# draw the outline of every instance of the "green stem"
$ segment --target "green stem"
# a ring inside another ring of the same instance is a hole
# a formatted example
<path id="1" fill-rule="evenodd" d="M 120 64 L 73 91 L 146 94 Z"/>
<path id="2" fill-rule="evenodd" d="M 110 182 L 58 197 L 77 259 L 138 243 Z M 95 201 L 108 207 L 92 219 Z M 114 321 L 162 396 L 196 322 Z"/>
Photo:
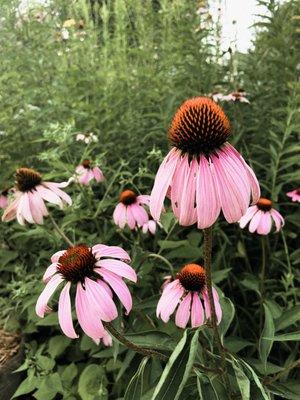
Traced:
<path id="1" fill-rule="evenodd" d="M 260 318 L 259 331 L 259 335 L 262 330 L 263 320 L 263 305 L 264 301 L 265 285 L 266 265 L 266 238 L 263 236 L 261 236 L 261 240 L 262 260 L 260 278 Z"/>
<path id="2" fill-rule="evenodd" d="M 54 227 L 54 228 L 57 232 L 64 240 L 69 246 L 74 247 L 74 243 L 69 239 L 59 227 L 56 223 L 51 214 L 49 214 L 49 217 Z"/>
<path id="3" fill-rule="evenodd" d="M 164 361 L 168 361 L 169 357 L 164 354 L 159 352 L 155 350 L 144 348 L 136 345 L 132 342 L 130 341 L 118 331 L 115 328 L 111 323 L 105 321 L 104 325 L 111 335 L 112 335 L 120 342 L 127 347 L 135 351 L 136 352 L 145 356 L 152 356 L 157 357 L 162 360 Z"/>
<path id="4" fill-rule="evenodd" d="M 173 267 L 171 263 L 164 257 L 159 254 L 153 253 L 151 253 L 147 255 L 147 258 L 156 258 L 162 261 L 169 267 L 172 277 L 175 277 L 175 275 Z"/>
<path id="5" fill-rule="evenodd" d="M 214 335 L 214 339 L 216 342 L 221 359 L 221 368 L 223 373 L 222 377 L 229 397 L 231 392 L 230 388 L 230 384 L 227 372 L 226 363 L 226 355 L 225 350 L 222 344 L 218 329 L 216 312 L 213 298 L 212 285 L 212 270 L 211 266 L 212 246 L 212 227 L 204 229 L 204 265 L 206 272 L 206 283 L 208 295 L 209 302 L 211 311 L 211 323 Z"/>

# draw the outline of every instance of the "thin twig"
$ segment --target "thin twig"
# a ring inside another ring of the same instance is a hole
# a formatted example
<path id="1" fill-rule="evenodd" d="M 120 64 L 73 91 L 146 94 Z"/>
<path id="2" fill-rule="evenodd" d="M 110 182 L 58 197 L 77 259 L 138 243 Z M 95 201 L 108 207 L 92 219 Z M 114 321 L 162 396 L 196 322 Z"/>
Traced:
<path id="1" fill-rule="evenodd" d="M 69 239 L 59 227 L 53 218 L 51 214 L 49 214 L 49 217 L 55 229 L 58 233 L 65 241 L 69 246 L 74 247 L 74 243 Z"/>
<path id="2" fill-rule="evenodd" d="M 111 323 L 105 321 L 104 325 L 105 327 L 116 339 L 127 347 L 135 351 L 136 352 L 145 356 L 152 356 L 157 357 L 162 360 L 164 361 L 168 361 L 169 357 L 155 350 L 144 348 L 134 344 L 134 343 L 130 341 L 118 331 L 115 328 Z"/>

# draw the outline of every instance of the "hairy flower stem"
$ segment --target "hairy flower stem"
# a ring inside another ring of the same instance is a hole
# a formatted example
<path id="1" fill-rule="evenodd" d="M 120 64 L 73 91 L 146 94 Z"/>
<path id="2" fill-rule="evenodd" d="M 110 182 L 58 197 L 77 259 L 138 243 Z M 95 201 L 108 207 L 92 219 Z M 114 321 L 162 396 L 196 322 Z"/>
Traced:
<path id="1" fill-rule="evenodd" d="M 261 236 L 261 244 L 262 254 L 261 258 L 262 260 L 260 278 L 260 311 L 259 332 L 259 337 L 262 330 L 263 324 L 263 315 L 264 315 L 263 311 L 263 307 L 265 290 L 265 285 L 266 265 L 266 238 L 263 236 Z"/>
<path id="2" fill-rule="evenodd" d="M 204 265 L 206 272 L 206 283 L 211 312 L 211 324 L 212 326 L 214 339 L 216 342 L 221 359 L 222 362 L 221 367 L 223 373 L 222 376 L 225 386 L 230 397 L 231 390 L 230 389 L 230 384 L 227 372 L 226 363 L 226 355 L 225 350 L 222 344 L 218 329 L 216 313 L 212 290 L 212 272 L 211 268 L 212 248 L 212 227 L 204 229 Z"/>
<path id="3" fill-rule="evenodd" d="M 169 357 L 155 350 L 153 350 L 141 347 L 136 345 L 130 341 L 118 331 L 115 328 L 111 323 L 105 321 L 104 325 L 105 327 L 110 333 L 112 335 L 120 342 L 127 347 L 135 351 L 136 352 L 145 356 L 152 356 L 157 357 L 160 359 L 164 361 L 168 361 Z"/>
<path id="4" fill-rule="evenodd" d="M 57 232 L 69 246 L 74 247 L 74 243 L 69 239 L 59 227 L 56 223 L 51 214 L 49 214 L 49 217 L 54 227 L 54 228 Z"/>

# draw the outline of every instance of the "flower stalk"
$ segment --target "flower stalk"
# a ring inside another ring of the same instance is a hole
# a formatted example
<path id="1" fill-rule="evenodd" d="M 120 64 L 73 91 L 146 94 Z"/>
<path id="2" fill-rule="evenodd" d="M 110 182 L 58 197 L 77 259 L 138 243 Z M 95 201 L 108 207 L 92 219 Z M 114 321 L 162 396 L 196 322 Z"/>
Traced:
<path id="1" fill-rule="evenodd" d="M 51 214 L 49 214 L 49 217 L 54 227 L 54 228 L 57 232 L 62 238 L 70 247 L 74 247 L 74 243 L 68 238 L 57 224 Z"/>

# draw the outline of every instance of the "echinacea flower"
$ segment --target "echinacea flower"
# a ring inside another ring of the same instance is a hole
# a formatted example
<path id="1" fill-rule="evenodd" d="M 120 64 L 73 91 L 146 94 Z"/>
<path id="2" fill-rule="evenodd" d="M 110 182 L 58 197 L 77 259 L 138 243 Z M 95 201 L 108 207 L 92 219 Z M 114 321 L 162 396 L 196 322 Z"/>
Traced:
<path id="1" fill-rule="evenodd" d="M 87 159 L 85 159 L 81 164 L 76 167 L 76 172 L 78 181 L 80 184 L 88 186 L 91 180 L 95 179 L 97 183 L 104 181 L 104 177 L 103 173 L 98 166 L 93 166 L 91 161 Z"/>
<path id="2" fill-rule="evenodd" d="M 8 191 L 10 190 L 6 189 L 0 192 L 0 208 L 4 208 L 3 209 L 7 207 L 8 205 Z"/>
<path id="3" fill-rule="evenodd" d="M 55 253 L 51 258 L 52 263 L 47 269 L 42 279 L 46 285 L 36 303 L 36 312 L 39 317 L 43 318 L 46 312 L 50 311 L 48 304 L 51 297 L 62 281 L 64 285 L 61 291 L 58 303 L 58 318 L 60 326 L 64 334 L 73 339 L 78 337 L 73 325 L 71 309 L 70 290 L 71 286 L 75 286 L 76 290 L 75 301 L 75 307 L 78 321 L 84 332 L 98 344 L 102 338 L 105 344 L 110 343 L 109 334 L 105 331 L 102 321 L 109 322 L 117 318 L 118 312 L 113 299 L 114 292 L 125 308 L 127 315 L 132 307 L 132 298 L 129 290 L 122 278 L 126 278 L 136 283 L 137 277 L 135 271 L 126 263 L 130 261 L 129 254 L 120 247 L 98 244 L 92 247 L 82 244 Z"/>
<path id="4" fill-rule="evenodd" d="M 173 211 L 182 226 L 186 226 L 197 223 L 200 229 L 207 228 L 213 225 L 222 209 L 225 219 L 230 223 L 237 222 L 245 213 L 249 205 L 252 196 L 253 203 L 256 203 L 260 195 L 260 188 L 254 173 L 234 147 L 227 142 L 230 132 L 230 124 L 228 119 L 220 106 L 210 99 L 205 97 L 195 97 L 184 102 L 174 116 L 169 132 L 169 138 L 174 146 L 163 161 L 157 173 L 151 195 L 150 202 L 150 211 L 155 221 L 159 220 L 163 207 L 164 200 L 166 196 L 170 198 Z"/>
<path id="5" fill-rule="evenodd" d="M 292 191 L 286 193 L 287 196 L 291 198 L 293 202 L 300 202 L 300 189 L 296 189 Z"/>
<path id="6" fill-rule="evenodd" d="M 160 223 L 153 220 L 154 219 L 150 219 L 142 225 L 142 231 L 145 235 L 148 231 L 149 232 L 153 235 L 155 235 L 157 227 L 157 225 L 161 226 L 161 224 Z"/>
<path id="7" fill-rule="evenodd" d="M 250 104 L 250 102 L 247 98 L 247 93 L 243 90 L 245 89 L 239 89 L 236 91 L 232 92 L 229 94 L 225 96 L 223 96 L 222 100 L 227 101 L 238 102 Z"/>
<path id="8" fill-rule="evenodd" d="M 185 328 L 191 318 L 191 326 L 194 328 L 203 325 L 206 320 L 210 319 L 211 315 L 211 311 L 208 294 L 206 286 L 206 274 L 205 270 L 202 266 L 195 264 L 188 264 L 183 267 L 177 275 L 175 280 L 170 283 L 165 284 L 163 290 L 161 297 L 158 303 L 156 313 L 158 318 L 160 317 L 164 322 L 168 322 L 171 316 L 177 308 L 175 319 L 175 323 L 178 327 Z M 215 309 L 218 325 L 223 317 L 218 294 L 214 286 L 212 289 Z"/>
<path id="9" fill-rule="evenodd" d="M 114 221 L 121 229 L 125 228 L 126 223 L 132 231 L 136 226 L 141 227 L 149 220 L 148 214 L 142 205 L 149 205 L 150 197 L 149 195 L 137 195 L 134 191 L 130 190 L 124 190 L 120 195 L 119 202 L 114 211 L 113 216 Z"/>
<path id="10" fill-rule="evenodd" d="M 272 220 L 274 221 L 276 228 L 276 232 L 279 232 L 284 225 L 284 220 L 280 213 L 272 207 L 272 201 L 268 199 L 264 198 L 260 198 L 256 204 L 248 208 L 248 209 L 244 216 L 240 219 L 239 224 L 242 229 L 250 222 L 249 227 L 249 231 L 252 233 L 256 232 L 261 235 L 267 235 L 271 231 L 272 225 Z"/>
<path id="11" fill-rule="evenodd" d="M 210 94 L 209 97 L 213 99 L 212 100 L 216 102 L 217 104 L 220 101 L 224 100 L 224 96 L 225 97 L 222 93 L 218 92 L 214 92 Z"/>
<path id="12" fill-rule="evenodd" d="M 6 208 L 2 217 L 2 221 L 10 221 L 16 218 L 21 225 L 24 225 L 26 221 L 30 223 L 43 224 L 43 217 L 47 216 L 48 212 L 46 207 L 44 201 L 57 205 L 62 208 L 64 203 L 71 205 L 72 203 L 71 197 L 59 188 L 67 187 L 67 182 L 58 183 L 43 181 L 40 173 L 32 169 L 26 168 L 19 168 L 16 172 L 16 176 L 15 189 L 12 193 L 12 201 Z"/>

